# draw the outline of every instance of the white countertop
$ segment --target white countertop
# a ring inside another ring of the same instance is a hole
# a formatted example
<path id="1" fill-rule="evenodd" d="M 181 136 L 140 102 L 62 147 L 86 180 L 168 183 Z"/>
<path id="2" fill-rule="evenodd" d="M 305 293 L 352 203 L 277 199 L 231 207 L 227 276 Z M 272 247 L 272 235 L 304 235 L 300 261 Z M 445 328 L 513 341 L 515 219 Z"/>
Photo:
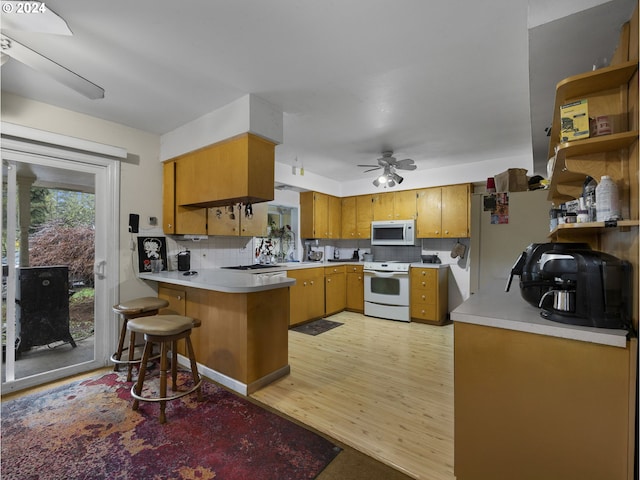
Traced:
<path id="1" fill-rule="evenodd" d="M 140 273 L 138 278 L 148 280 L 228 293 L 248 293 L 287 287 L 295 285 L 295 279 L 286 277 L 272 277 L 257 275 L 255 274 L 278 271 L 278 268 L 270 268 L 246 271 L 240 271 L 216 268 L 210 269 L 199 269 L 196 275 L 187 276 L 181 271 L 163 271 L 159 273 Z"/>
<path id="2" fill-rule="evenodd" d="M 522 298 L 518 287 L 507 292 L 496 287 L 494 290 L 482 291 L 477 292 L 451 312 L 450 316 L 453 321 L 544 335 L 625 348 L 627 344 L 627 331 L 569 325 L 544 319 L 540 315 L 540 309 L 531 305 Z"/>

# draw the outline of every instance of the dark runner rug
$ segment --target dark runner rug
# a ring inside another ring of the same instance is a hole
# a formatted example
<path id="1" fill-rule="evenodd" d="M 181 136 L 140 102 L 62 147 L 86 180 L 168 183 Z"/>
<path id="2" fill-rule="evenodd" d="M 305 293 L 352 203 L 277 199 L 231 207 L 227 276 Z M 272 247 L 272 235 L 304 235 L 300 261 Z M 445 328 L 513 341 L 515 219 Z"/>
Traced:
<path id="1" fill-rule="evenodd" d="M 118 479 L 291 480 L 314 479 L 341 450 L 324 438 L 207 381 L 203 382 L 204 401 L 198 403 L 195 393 L 167 403 L 167 424 L 161 425 L 158 420 L 159 404 L 143 402 L 137 412 L 131 409 L 130 383 L 126 383 L 126 374 L 113 372 L 2 402 L 2 440 L 1 451 L 3 479 Z M 181 372 L 179 381 L 186 389 L 190 376 Z"/>
<path id="2" fill-rule="evenodd" d="M 292 328 L 294 331 L 310 335 L 316 335 L 320 334 L 337 327 L 344 324 L 343 323 L 332 321 L 325 319 L 320 319 Z"/>

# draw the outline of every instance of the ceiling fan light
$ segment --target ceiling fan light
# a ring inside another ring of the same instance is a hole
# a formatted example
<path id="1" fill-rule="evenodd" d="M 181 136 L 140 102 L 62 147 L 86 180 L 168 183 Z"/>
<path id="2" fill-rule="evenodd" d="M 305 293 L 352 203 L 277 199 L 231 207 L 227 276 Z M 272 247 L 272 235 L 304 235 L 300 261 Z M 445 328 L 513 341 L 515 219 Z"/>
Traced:
<path id="1" fill-rule="evenodd" d="M 391 178 L 390 178 L 387 183 L 387 186 L 391 187 L 395 186 L 395 181 Z"/>
<path id="2" fill-rule="evenodd" d="M 375 180 L 374 178 L 373 185 L 377 187 L 380 185 L 379 179 L 377 177 Z"/>
<path id="3" fill-rule="evenodd" d="M 379 176 L 378 179 L 377 179 L 379 183 L 387 183 L 388 179 L 387 175 L 386 174 Z"/>

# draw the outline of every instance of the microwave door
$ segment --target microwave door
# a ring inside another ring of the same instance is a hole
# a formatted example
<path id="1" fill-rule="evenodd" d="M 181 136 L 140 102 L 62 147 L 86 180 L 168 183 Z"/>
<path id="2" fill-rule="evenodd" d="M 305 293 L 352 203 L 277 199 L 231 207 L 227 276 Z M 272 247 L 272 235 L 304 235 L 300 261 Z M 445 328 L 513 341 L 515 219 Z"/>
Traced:
<path id="1" fill-rule="evenodd" d="M 386 227 L 377 226 L 373 228 L 372 236 L 373 240 L 385 242 L 402 242 L 404 239 L 404 225 L 399 225 L 397 226 L 384 226 Z"/>

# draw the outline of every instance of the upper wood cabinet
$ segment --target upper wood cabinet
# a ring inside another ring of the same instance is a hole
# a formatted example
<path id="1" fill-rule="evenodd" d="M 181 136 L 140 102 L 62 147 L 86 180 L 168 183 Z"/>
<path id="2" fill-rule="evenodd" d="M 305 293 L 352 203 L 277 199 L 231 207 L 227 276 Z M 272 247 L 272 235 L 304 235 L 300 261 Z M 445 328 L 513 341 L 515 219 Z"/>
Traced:
<path id="1" fill-rule="evenodd" d="M 370 239 L 371 235 L 371 222 L 373 219 L 373 195 L 369 194 L 367 195 L 360 195 L 356 197 L 356 210 L 357 214 L 356 223 L 356 235 L 358 239 Z"/>
<path id="2" fill-rule="evenodd" d="M 167 234 L 207 234 L 207 213 L 206 208 L 200 207 L 181 206 L 177 205 L 175 200 L 176 182 L 176 161 L 168 161 L 163 164 L 163 231 Z"/>
<path id="3" fill-rule="evenodd" d="M 386 220 L 403 220 L 416 218 L 416 194 L 415 190 L 406 190 L 408 191 L 388 192 L 372 195 L 373 215 L 373 220 L 377 221 Z"/>
<path id="4" fill-rule="evenodd" d="M 335 239 L 340 238 L 342 202 L 340 198 L 317 192 L 300 192 L 300 234 L 301 238 L 331 238 Z"/>
<path id="5" fill-rule="evenodd" d="M 461 184 L 421 189 L 417 191 L 417 238 L 465 238 L 470 236 L 470 195 L 471 191 L 470 184 Z"/>
<path id="6" fill-rule="evenodd" d="M 345 197 L 342 198 L 342 217 L 341 238 L 346 239 L 366 239 L 370 238 L 370 226 L 373 218 L 372 201 L 372 195 L 364 195 Z"/>
<path id="7" fill-rule="evenodd" d="M 255 203 L 274 200 L 274 174 L 275 144 L 250 133 L 246 133 L 180 156 L 175 159 L 175 205 L 208 207 L 244 203 Z"/>
<path id="8" fill-rule="evenodd" d="M 239 204 L 215 207 L 208 208 L 208 234 L 213 235 L 240 236 L 265 236 L 267 233 L 267 221 L 268 203 L 259 203 L 250 205 Z"/>

